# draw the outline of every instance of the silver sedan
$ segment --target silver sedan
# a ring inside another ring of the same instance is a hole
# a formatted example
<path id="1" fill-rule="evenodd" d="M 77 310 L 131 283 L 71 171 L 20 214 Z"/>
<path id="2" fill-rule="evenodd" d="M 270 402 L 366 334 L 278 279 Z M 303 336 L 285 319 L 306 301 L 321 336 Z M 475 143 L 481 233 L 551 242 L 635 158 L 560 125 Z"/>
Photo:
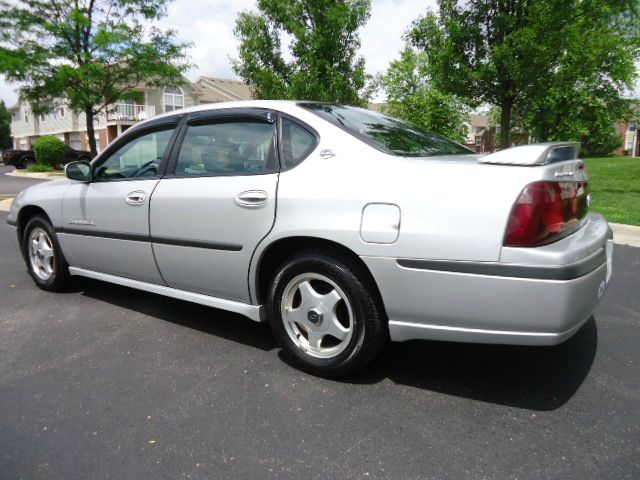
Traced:
<path id="1" fill-rule="evenodd" d="M 252 101 L 200 106 L 156 117 L 132 127 L 92 161 L 67 164 L 65 179 L 34 186 L 17 195 L 8 217 L 33 280 L 46 291 L 64 288 L 72 276 L 88 277 L 239 313 L 255 321 L 269 321 L 277 340 L 302 369 L 328 377 L 353 372 L 371 360 L 386 342 L 419 339 L 530 345 L 557 345 L 574 334 L 590 316 L 605 291 L 611 275 L 612 237 L 604 217 L 589 212 L 588 176 L 575 143 L 553 143 L 516 147 L 485 156 L 475 155 L 465 147 L 382 114 L 346 106 L 308 102 Z"/>

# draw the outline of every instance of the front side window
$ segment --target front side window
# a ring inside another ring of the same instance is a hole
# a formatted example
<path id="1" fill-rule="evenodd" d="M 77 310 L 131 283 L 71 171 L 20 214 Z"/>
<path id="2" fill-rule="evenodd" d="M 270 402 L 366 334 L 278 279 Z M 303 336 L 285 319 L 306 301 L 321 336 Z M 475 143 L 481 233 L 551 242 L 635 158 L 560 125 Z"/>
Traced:
<path id="1" fill-rule="evenodd" d="M 95 168 L 93 178 L 97 181 L 109 181 L 136 178 L 152 177 L 158 175 L 159 167 L 174 130 L 168 129 L 142 135 L 125 144 L 112 154 L 102 163 Z"/>
<path id="2" fill-rule="evenodd" d="M 164 90 L 164 100 L 165 112 L 168 112 L 184 108 L 184 95 L 183 90 L 179 87 L 169 87 Z"/>
<path id="3" fill-rule="evenodd" d="M 272 124 L 246 120 L 229 122 L 189 126 L 183 141 L 177 161 L 175 174 L 179 176 L 204 175 L 232 175 L 258 173 L 276 170 L 276 160 L 274 152 L 274 128 Z"/>
<path id="4" fill-rule="evenodd" d="M 380 150 L 393 155 L 411 157 L 423 157 L 447 155 L 474 154 L 470 149 L 437 134 L 420 129 L 407 122 L 400 120 L 372 111 L 359 108 L 328 104 L 316 103 L 300 103 L 301 107 L 306 109 Z"/>
<path id="5" fill-rule="evenodd" d="M 282 146 L 283 160 L 286 168 L 291 168 L 297 165 L 308 156 L 315 147 L 317 142 L 314 134 L 299 124 L 287 118 L 283 118 L 281 123 L 282 127 Z"/>

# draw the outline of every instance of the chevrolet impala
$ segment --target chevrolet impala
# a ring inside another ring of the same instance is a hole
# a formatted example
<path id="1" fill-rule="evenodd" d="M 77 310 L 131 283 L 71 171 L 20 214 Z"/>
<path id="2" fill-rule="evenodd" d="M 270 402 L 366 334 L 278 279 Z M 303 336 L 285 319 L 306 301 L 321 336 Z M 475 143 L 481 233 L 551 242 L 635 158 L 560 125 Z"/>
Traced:
<path id="1" fill-rule="evenodd" d="M 576 143 L 562 142 L 518 146 L 483 156 L 447 139 L 379 113 L 353 107 L 312 102 L 250 101 L 198 106 L 165 114 L 132 126 L 91 162 L 72 162 L 65 167 L 66 178 L 29 187 L 15 198 L 7 222 L 12 226 L 30 275 L 38 287 L 51 291 L 65 288 L 72 276 L 87 277 L 235 312 L 257 321 L 268 321 L 279 344 L 301 368 L 331 378 L 355 371 L 371 360 L 388 340 L 399 342 L 416 339 L 527 345 L 555 345 L 571 337 L 592 314 L 610 281 L 613 243 L 610 229 L 604 217 L 589 212 L 588 176 Z"/>

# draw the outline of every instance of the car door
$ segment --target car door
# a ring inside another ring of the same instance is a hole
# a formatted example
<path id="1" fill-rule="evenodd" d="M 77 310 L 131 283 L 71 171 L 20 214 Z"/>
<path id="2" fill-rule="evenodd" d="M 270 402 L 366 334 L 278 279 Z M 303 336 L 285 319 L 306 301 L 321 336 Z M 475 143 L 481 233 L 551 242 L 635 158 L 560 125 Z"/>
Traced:
<path id="1" fill-rule="evenodd" d="M 279 170 L 275 145 L 276 131 L 273 114 L 267 111 L 242 109 L 234 111 L 202 112 L 191 114 L 181 132 L 182 137 L 166 176 L 160 181 L 151 199 L 150 228 L 156 260 L 163 277 L 169 286 L 236 301 L 249 302 L 248 273 L 250 260 L 257 244 L 272 228 L 275 217 L 276 195 Z"/>
<path id="2" fill-rule="evenodd" d="M 72 266 L 158 284 L 163 283 L 154 260 L 149 234 L 149 199 L 161 176 L 176 130 L 179 117 L 173 117 L 133 131 L 119 140 L 92 165 L 93 179 L 88 183 L 75 183 L 67 190 L 63 203 L 63 226 L 60 235 Z"/>

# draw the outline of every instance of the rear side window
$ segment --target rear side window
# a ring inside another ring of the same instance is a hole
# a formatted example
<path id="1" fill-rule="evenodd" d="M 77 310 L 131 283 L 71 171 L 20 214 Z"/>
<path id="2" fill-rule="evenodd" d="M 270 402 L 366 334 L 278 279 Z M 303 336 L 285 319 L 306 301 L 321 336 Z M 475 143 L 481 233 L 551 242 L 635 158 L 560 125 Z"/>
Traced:
<path id="1" fill-rule="evenodd" d="M 285 168 L 293 168 L 303 161 L 313 150 L 317 143 L 315 135 L 301 125 L 285 117 L 282 120 L 282 151 Z"/>
<path id="2" fill-rule="evenodd" d="M 181 147 L 177 161 L 175 175 L 180 176 L 205 175 L 235 175 L 268 172 L 276 170 L 276 159 L 274 151 L 274 129 L 273 124 L 247 120 L 189 126 Z"/>
<path id="3" fill-rule="evenodd" d="M 399 156 L 412 157 L 423 157 L 447 155 L 473 154 L 473 152 L 464 146 L 450 140 L 437 134 L 420 129 L 407 122 L 372 111 L 360 108 L 329 104 L 315 103 L 302 103 L 298 105 L 308 110 L 351 134 L 355 137 L 386 153 Z"/>

